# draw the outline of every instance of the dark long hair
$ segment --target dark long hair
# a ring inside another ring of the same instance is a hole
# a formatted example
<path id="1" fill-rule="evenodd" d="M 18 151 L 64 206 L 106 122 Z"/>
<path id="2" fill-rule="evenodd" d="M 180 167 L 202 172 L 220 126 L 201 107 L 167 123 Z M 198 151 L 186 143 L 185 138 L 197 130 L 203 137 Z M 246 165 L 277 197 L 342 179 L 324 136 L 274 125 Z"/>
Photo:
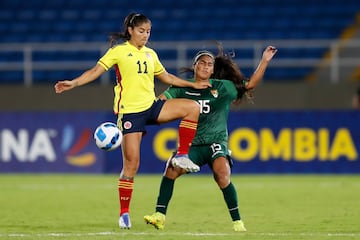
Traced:
<path id="1" fill-rule="evenodd" d="M 210 78 L 215 79 L 220 79 L 228 80 L 233 82 L 236 88 L 238 93 L 237 98 L 234 103 L 240 103 L 245 94 L 248 101 L 253 99 L 252 93 L 246 89 L 246 84 L 248 83 L 249 79 L 244 76 L 239 67 L 233 60 L 235 54 L 232 52 L 225 54 L 221 43 L 217 42 L 216 43 L 218 49 L 218 53 L 215 57 L 214 68 L 214 72 Z M 180 72 L 184 73 L 187 72 L 192 72 L 194 75 L 194 68 L 181 68 Z"/>
<path id="2" fill-rule="evenodd" d="M 109 37 L 110 46 L 113 46 L 119 43 L 119 40 L 122 40 L 122 42 L 130 40 L 131 36 L 128 30 L 128 26 L 129 27 L 133 28 L 140 25 L 144 23 L 150 23 L 151 25 L 151 21 L 149 18 L 142 14 L 136 13 L 131 13 L 124 19 L 123 28 L 123 32 L 119 32 L 111 33 Z"/>

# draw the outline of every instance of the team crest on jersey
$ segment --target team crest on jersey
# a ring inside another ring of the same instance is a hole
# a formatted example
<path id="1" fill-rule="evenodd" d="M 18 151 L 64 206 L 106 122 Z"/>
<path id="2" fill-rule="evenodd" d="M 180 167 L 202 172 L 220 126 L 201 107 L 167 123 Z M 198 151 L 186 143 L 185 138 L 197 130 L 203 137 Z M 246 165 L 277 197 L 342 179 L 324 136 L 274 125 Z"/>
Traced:
<path id="1" fill-rule="evenodd" d="M 125 123 L 124 121 L 124 129 L 130 129 L 132 127 L 132 123 L 130 121 L 126 121 Z"/>
<path id="2" fill-rule="evenodd" d="M 151 58 L 151 57 L 150 53 L 146 52 L 145 54 L 147 58 Z"/>
<path id="3" fill-rule="evenodd" d="M 210 90 L 211 94 L 216 98 L 218 97 L 218 93 L 217 89 L 212 89 L 214 90 Z"/>

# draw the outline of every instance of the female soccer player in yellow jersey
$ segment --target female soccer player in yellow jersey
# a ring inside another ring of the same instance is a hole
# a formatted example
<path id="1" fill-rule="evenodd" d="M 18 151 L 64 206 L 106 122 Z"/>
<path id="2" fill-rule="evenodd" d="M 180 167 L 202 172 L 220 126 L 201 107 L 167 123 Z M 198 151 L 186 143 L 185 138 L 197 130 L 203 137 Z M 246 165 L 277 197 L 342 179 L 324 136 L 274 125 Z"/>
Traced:
<path id="1" fill-rule="evenodd" d="M 166 101 L 157 99 L 154 90 L 154 77 L 170 85 L 181 87 L 190 87 L 198 89 L 204 89 L 212 85 L 208 83 L 185 81 L 167 72 L 159 60 L 155 51 L 145 46 L 148 41 L 151 30 L 151 22 L 144 14 L 131 13 L 124 19 L 124 31 L 110 35 L 110 42 L 111 48 L 99 60 L 96 65 L 79 76 L 71 80 L 58 81 L 54 86 L 57 94 L 86 84 L 95 80 L 102 74 L 112 67 L 116 68 L 117 84 L 114 88 L 115 95 L 113 109 L 118 116 L 118 125 L 124 134 L 122 145 L 123 166 L 119 179 L 118 186 L 120 209 L 119 228 L 132 228 L 129 213 L 129 207 L 133 190 L 134 178 L 138 170 L 140 162 L 140 145 L 143 134 L 146 132 L 145 125 L 164 123 L 177 119 L 181 119 L 179 130 L 179 144 L 177 153 L 172 160 L 172 164 L 189 172 L 199 171 L 199 167 L 188 158 L 188 151 L 196 132 L 200 108 L 196 101 L 187 99 L 173 99 Z"/>

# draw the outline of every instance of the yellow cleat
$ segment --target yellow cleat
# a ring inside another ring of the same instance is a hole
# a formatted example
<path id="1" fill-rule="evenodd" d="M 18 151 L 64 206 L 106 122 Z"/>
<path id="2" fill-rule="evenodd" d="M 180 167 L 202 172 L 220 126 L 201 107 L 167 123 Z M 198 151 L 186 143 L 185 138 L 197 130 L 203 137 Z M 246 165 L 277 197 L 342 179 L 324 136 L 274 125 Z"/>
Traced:
<path id="1" fill-rule="evenodd" d="M 241 232 L 245 232 L 247 231 L 242 220 L 237 220 L 233 222 L 233 227 L 234 231 Z"/>
<path id="2" fill-rule="evenodd" d="M 159 212 L 157 212 L 151 215 L 148 215 L 144 216 L 144 219 L 147 224 L 149 224 L 153 225 L 156 229 L 160 229 L 160 230 L 164 229 L 165 225 L 165 215 Z"/>

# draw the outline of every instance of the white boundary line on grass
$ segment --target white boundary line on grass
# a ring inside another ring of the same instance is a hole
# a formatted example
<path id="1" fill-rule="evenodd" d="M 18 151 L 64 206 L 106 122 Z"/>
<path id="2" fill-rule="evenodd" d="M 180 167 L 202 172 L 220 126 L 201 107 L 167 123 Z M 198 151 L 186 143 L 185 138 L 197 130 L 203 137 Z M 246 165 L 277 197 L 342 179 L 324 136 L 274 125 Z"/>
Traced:
<path id="1" fill-rule="evenodd" d="M 279 236 L 286 236 L 293 237 L 297 236 L 314 237 L 316 236 L 321 237 L 332 237 L 336 238 L 341 237 L 360 237 L 360 233 L 297 233 L 252 233 L 248 232 L 244 233 L 205 233 L 177 232 L 173 233 L 169 232 L 156 232 L 152 233 L 146 232 L 134 232 L 128 231 L 130 232 L 112 232 L 78 233 L 18 233 L 7 233 L 9 234 L 0 233 L 0 237 L 24 238 L 29 237 L 40 237 L 38 238 L 45 237 L 43 238 L 50 237 L 74 237 L 97 236 L 135 236 L 139 235 L 146 236 L 146 235 L 153 236 L 181 236 L 185 235 L 190 236 L 206 236 L 210 237 L 214 236 L 239 236 L 242 234 L 257 236 L 255 235 L 262 236 L 270 236 L 274 237 Z"/>

